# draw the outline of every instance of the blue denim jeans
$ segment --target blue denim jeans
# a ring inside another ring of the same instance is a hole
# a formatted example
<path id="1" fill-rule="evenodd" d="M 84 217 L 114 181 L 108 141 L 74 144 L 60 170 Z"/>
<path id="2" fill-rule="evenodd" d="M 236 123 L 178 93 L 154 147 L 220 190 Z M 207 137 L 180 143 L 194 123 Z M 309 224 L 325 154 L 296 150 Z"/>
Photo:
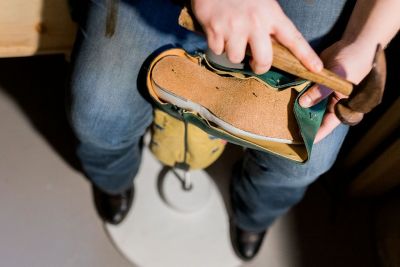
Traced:
<path id="1" fill-rule="evenodd" d="M 71 87 L 71 99 L 69 107 L 69 115 L 72 127 L 80 142 L 77 152 L 85 172 L 94 184 L 109 193 L 118 193 L 129 187 L 132 183 L 140 164 L 141 155 L 140 140 L 152 120 L 152 108 L 140 92 L 145 89 L 138 80 L 139 72 L 146 58 L 156 50 L 168 45 L 179 46 L 191 51 L 206 48 L 206 43 L 203 37 L 180 28 L 176 23 L 180 8 L 167 0 L 120 0 L 115 33 L 111 38 L 105 36 L 105 29 L 107 13 L 107 0 L 92 0 L 86 17 L 80 28 L 72 59 L 73 67 L 70 83 Z M 300 200 L 307 186 L 329 169 L 334 162 L 348 128 L 342 125 L 314 147 L 313 155 L 307 164 L 301 165 L 257 151 L 248 150 L 245 157 L 242 170 L 233 181 L 234 221 L 244 229 L 257 231 L 268 227 L 274 219 Z M 345 0 L 305 1 L 296 1 L 287 0 L 280 1 L 284 10 L 315 48 L 320 49 L 337 39 L 344 27 L 337 27 L 332 36 L 332 27 L 340 21 L 339 16 L 344 8 Z"/>

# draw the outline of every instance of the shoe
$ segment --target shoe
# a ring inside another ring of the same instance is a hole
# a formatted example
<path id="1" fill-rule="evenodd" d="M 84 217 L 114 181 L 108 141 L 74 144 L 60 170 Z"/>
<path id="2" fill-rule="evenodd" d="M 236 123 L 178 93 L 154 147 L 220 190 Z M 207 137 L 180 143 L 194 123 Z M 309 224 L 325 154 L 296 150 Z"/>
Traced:
<path id="1" fill-rule="evenodd" d="M 246 231 L 241 229 L 234 225 L 231 225 L 231 239 L 232 245 L 238 257 L 245 261 L 249 261 L 253 259 L 257 254 L 262 244 L 267 231 L 257 232 Z"/>
<path id="2" fill-rule="evenodd" d="M 150 98 L 156 103 L 158 108 L 182 120 L 187 121 L 211 135 L 224 139 L 234 144 L 281 156 L 295 162 L 304 163 L 309 159 L 311 152 L 315 135 L 319 128 L 326 108 L 326 100 L 308 110 L 299 107 L 298 96 L 312 85 L 310 81 L 301 79 L 277 69 L 273 69 L 262 75 L 254 75 L 246 65 L 245 69 L 232 68 L 211 58 L 202 52 L 197 52 L 192 55 L 179 48 L 174 48 L 162 52 L 152 60 L 147 71 L 146 84 Z"/>
<path id="3" fill-rule="evenodd" d="M 133 186 L 121 193 L 115 195 L 107 193 L 95 186 L 93 186 L 93 195 L 96 208 L 98 215 L 106 222 L 115 225 L 121 223 L 128 213 L 132 204 L 133 200 L 134 192 L 134 188 Z"/>

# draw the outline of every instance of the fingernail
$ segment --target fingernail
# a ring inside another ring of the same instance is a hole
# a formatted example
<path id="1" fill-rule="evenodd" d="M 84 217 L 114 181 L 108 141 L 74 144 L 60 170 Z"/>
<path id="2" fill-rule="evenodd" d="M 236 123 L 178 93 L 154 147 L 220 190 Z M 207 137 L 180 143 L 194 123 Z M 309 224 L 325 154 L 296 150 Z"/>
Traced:
<path id="1" fill-rule="evenodd" d="M 312 63 L 312 65 L 315 71 L 318 72 L 322 70 L 323 69 L 323 65 L 322 61 L 317 59 L 318 60 L 314 60 Z"/>
<path id="2" fill-rule="evenodd" d="M 266 71 L 258 69 L 255 71 L 255 74 L 260 75 L 264 74 Z"/>
<path id="3" fill-rule="evenodd" d="M 307 95 L 303 95 L 299 100 L 300 105 L 305 108 L 307 108 L 311 106 L 312 102 L 312 101 L 311 97 Z"/>
<path id="4" fill-rule="evenodd" d="M 266 73 L 268 71 L 268 67 L 266 66 L 258 65 L 255 67 L 255 71 L 254 72 L 259 75 Z"/>

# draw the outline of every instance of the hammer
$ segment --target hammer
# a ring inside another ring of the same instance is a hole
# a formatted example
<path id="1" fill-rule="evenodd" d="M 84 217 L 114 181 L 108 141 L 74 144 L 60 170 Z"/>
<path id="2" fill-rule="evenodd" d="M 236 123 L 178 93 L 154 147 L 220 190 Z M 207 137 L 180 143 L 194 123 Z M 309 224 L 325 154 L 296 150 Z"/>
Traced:
<path id="1" fill-rule="evenodd" d="M 342 123 L 353 126 L 359 123 L 362 119 L 365 113 L 369 112 L 381 102 L 386 80 L 386 61 L 384 51 L 380 45 L 378 45 L 370 73 L 364 79 L 359 85 L 354 85 L 331 71 L 324 69 L 318 73 L 314 73 L 305 68 L 302 64 L 288 49 L 274 41 L 272 42 L 273 56 L 272 66 L 291 74 L 327 87 L 348 97 L 339 101 L 335 106 L 335 113 Z M 202 28 L 197 21 L 193 19 L 194 15 L 191 13 L 191 9 L 186 6 L 181 10 L 179 17 L 179 25 L 189 30 L 197 32 L 202 32 Z"/>

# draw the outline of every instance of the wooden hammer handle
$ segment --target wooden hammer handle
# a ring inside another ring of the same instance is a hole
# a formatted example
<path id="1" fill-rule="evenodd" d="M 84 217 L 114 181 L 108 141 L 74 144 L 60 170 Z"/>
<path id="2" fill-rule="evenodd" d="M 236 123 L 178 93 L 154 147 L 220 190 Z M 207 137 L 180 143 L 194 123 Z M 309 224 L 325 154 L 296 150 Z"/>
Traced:
<path id="1" fill-rule="evenodd" d="M 346 96 L 349 96 L 353 90 L 353 84 L 334 73 L 324 68 L 320 73 L 315 73 L 308 70 L 288 49 L 277 43 L 274 40 L 272 44 L 273 52 L 273 59 L 272 66 L 285 71 L 298 77 L 309 80 L 318 84 L 324 85 L 329 88 Z"/>
<path id="2" fill-rule="evenodd" d="M 273 41 L 272 45 L 273 53 L 273 59 L 272 66 L 287 72 L 298 77 L 309 80 L 316 83 L 323 85 L 337 92 L 341 93 L 346 96 L 350 95 L 353 89 L 353 84 L 334 73 L 324 68 L 320 73 L 314 73 L 310 71 L 286 48 L 274 41 Z M 179 24 L 183 27 L 189 30 L 194 31 L 200 32 L 203 30 L 199 26 L 197 22 L 192 19 L 193 15 L 191 15 L 187 7 L 184 7 L 181 12 L 179 18 Z"/>

